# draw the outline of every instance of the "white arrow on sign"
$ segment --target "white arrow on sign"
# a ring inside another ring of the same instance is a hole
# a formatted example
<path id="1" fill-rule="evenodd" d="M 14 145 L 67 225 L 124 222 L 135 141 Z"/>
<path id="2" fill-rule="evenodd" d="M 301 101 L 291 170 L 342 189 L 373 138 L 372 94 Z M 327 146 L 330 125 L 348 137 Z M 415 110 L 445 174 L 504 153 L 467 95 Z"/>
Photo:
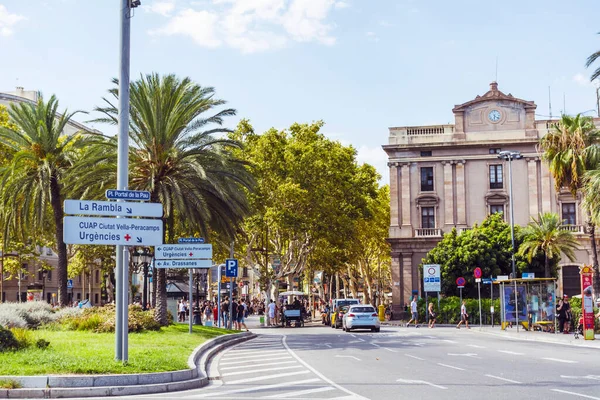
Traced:
<path id="1" fill-rule="evenodd" d="M 123 245 L 127 246 L 140 245 L 156 246 L 162 244 L 163 238 L 163 225 L 162 220 L 115 218 L 83 217 L 68 216 L 64 218 L 64 226 L 63 239 L 66 244 L 116 245 Z"/>
<path id="2" fill-rule="evenodd" d="M 155 268 L 208 268 L 212 267 L 212 260 L 206 260 L 203 259 L 199 260 L 156 260 L 154 264 Z"/>
<path id="3" fill-rule="evenodd" d="M 125 202 L 105 201 L 75 200 L 64 200 L 64 206 L 65 214 L 97 215 L 112 216 L 131 216 L 162 217 L 163 213 L 163 209 L 162 204 L 158 203 Z"/>
<path id="4" fill-rule="evenodd" d="M 212 259 L 212 244 L 163 244 L 155 249 L 155 259 Z"/>

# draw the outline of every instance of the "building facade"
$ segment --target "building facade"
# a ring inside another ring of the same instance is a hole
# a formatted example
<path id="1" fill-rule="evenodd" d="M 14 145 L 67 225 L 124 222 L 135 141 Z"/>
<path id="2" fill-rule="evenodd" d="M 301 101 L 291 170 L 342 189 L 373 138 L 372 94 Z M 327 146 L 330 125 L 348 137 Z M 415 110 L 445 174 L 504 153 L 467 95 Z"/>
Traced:
<path id="1" fill-rule="evenodd" d="M 414 293 L 421 294 L 422 283 L 418 269 L 427 253 L 452 229 L 465 230 L 482 221 L 491 213 L 503 212 L 506 222 L 510 221 L 508 162 L 498 158 L 498 152 L 508 150 L 519 151 L 524 158 L 512 161 L 512 176 L 515 224 L 525 226 L 542 212 L 553 212 L 559 215 L 576 235 L 581 245 L 576 252 L 577 261 L 572 263 L 563 256 L 559 271 L 559 291 L 569 294 L 578 293 L 579 266 L 591 263 L 590 241 L 584 230 L 580 196 L 575 197 L 565 190 L 556 191 L 553 178 L 538 149 L 539 140 L 551 129 L 556 120 L 535 120 L 536 104 L 501 92 L 496 82 L 492 82 L 488 91 L 472 100 L 453 107 L 455 124 L 389 128 L 389 141 L 383 148 L 387 154 L 390 171 L 390 203 L 391 220 L 388 240 L 391 246 L 393 287 L 392 294 L 393 305 L 399 311 Z M 595 119 L 596 126 L 600 125 L 600 119 Z"/>

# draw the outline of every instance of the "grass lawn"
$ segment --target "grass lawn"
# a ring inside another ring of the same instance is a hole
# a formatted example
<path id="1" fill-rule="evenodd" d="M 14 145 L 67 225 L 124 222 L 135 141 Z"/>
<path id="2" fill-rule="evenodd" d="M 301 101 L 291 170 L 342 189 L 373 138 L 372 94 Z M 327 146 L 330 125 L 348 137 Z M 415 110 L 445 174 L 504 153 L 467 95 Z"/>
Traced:
<path id="1" fill-rule="evenodd" d="M 231 331 L 212 327 L 194 326 L 192 335 L 188 333 L 189 328 L 188 324 L 175 324 L 157 331 L 129 334 L 129 363 L 125 365 L 114 360 L 115 337 L 114 333 L 94 333 L 83 331 L 62 331 L 41 329 L 32 331 L 33 345 L 22 351 L 0 353 L 0 375 L 86 374 L 119 374 L 161 372 L 188 369 L 187 361 L 193 350 L 207 340 L 226 333 L 235 333 Z M 50 346 L 44 350 L 38 349 L 34 343 L 39 339 L 44 339 L 50 342 Z"/>

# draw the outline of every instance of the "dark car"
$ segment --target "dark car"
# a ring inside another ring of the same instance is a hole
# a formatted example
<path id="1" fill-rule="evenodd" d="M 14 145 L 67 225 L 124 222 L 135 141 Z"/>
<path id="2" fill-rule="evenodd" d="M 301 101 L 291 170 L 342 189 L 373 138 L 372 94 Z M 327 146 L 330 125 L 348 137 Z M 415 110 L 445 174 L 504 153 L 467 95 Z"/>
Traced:
<path id="1" fill-rule="evenodd" d="M 345 315 L 349 308 L 349 306 L 347 306 L 343 305 L 343 306 L 338 307 L 335 312 L 335 317 L 333 321 L 332 328 L 338 329 L 342 327 L 343 320 L 343 316 Z"/>

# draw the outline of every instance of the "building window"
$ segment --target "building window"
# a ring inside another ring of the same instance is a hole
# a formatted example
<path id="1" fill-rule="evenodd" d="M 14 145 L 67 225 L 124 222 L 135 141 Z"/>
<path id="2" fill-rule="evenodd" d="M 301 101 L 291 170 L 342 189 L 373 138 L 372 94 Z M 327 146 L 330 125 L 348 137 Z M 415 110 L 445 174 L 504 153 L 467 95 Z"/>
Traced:
<path id="1" fill-rule="evenodd" d="M 421 151 L 420 153 L 421 157 L 431 157 L 432 155 L 432 151 Z"/>
<path id="2" fill-rule="evenodd" d="M 433 191 L 434 189 L 434 184 L 433 167 L 423 167 L 420 169 L 421 173 L 421 191 Z"/>
<path id="3" fill-rule="evenodd" d="M 424 229 L 434 229 L 435 227 L 435 222 L 434 207 L 422 207 L 421 210 L 421 227 Z"/>
<path id="4" fill-rule="evenodd" d="M 574 203 L 562 203 L 562 216 L 563 224 L 568 225 L 576 225 L 576 204 Z"/>
<path id="5" fill-rule="evenodd" d="M 489 150 L 489 154 L 499 154 L 501 150 L 500 148 L 490 148 Z"/>
<path id="6" fill-rule="evenodd" d="M 490 214 L 500 213 L 504 214 L 504 205 L 500 204 L 493 204 L 491 205 L 490 206 Z"/>
<path id="7" fill-rule="evenodd" d="M 503 172 L 502 165 L 490 165 L 489 168 L 489 175 L 490 189 L 502 189 L 503 187 Z"/>

